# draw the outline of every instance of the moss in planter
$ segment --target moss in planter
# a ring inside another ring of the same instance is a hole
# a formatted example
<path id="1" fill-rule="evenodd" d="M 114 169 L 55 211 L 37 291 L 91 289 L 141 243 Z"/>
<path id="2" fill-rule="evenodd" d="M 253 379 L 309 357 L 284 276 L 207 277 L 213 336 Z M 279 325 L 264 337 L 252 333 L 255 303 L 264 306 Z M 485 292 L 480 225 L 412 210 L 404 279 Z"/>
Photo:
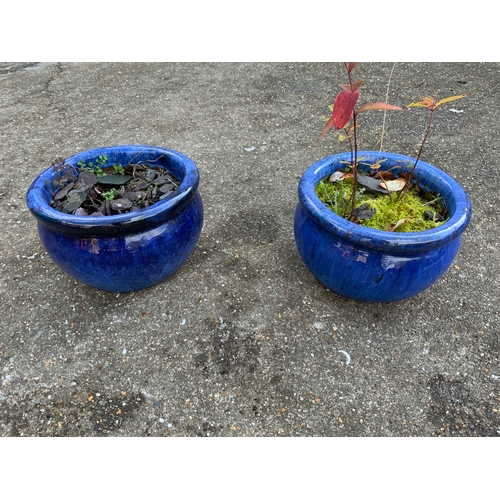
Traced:
<path id="1" fill-rule="evenodd" d="M 402 195 L 396 192 L 389 194 L 374 194 L 358 186 L 356 197 L 355 210 L 356 222 L 364 226 L 380 230 L 399 232 L 417 232 L 436 228 L 444 222 L 438 214 L 440 207 L 438 196 L 431 200 L 427 200 L 420 196 L 416 189 L 412 188 Z M 316 193 L 321 201 L 336 214 L 343 217 L 350 212 L 353 183 L 353 178 L 347 178 L 339 182 L 331 182 L 327 179 L 320 181 L 316 188 Z"/>

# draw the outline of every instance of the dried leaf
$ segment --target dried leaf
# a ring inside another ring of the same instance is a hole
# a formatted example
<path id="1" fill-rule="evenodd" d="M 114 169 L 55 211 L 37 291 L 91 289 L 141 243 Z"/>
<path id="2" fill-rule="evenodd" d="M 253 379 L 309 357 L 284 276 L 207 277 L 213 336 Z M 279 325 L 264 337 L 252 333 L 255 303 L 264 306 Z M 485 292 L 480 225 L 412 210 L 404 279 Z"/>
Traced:
<path id="1" fill-rule="evenodd" d="M 338 170 L 331 175 L 329 179 L 330 182 L 335 182 L 351 177 L 353 177 L 353 174 L 351 174 L 345 173 L 339 170 Z"/>
<path id="2" fill-rule="evenodd" d="M 422 101 L 410 103 L 407 107 L 426 107 L 432 111 L 443 104 L 463 98 L 468 96 L 470 94 L 463 94 L 461 95 L 453 96 L 436 101 L 437 95 L 433 98 L 425 97 Z"/>
<path id="3" fill-rule="evenodd" d="M 386 159 L 378 159 L 375 163 L 371 164 L 365 163 L 360 162 L 361 164 L 366 165 L 370 167 L 370 169 L 375 170 L 379 169 L 381 167 L 381 163 L 382 163 L 388 160 Z"/>
<path id="4" fill-rule="evenodd" d="M 433 109 L 435 104 L 435 100 L 433 98 L 427 97 L 421 101 L 417 102 L 413 102 L 407 105 L 406 107 L 427 107 L 427 108 L 432 110 Z"/>
<path id="5" fill-rule="evenodd" d="M 386 231 L 388 231 L 392 232 L 406 222 L 412 220 L 408 218 L 406 218 L 400 220 L 394 224 L 393 224 L 386 229 Z"/>
<path id="6" fill-rule="evenodd" d="M 441 105 L 445 103 L 460 99 L 468 96 L 470 94 L 461 94 L 463 95 L 458 95 L 442 99 L 437 102 L 435 106 L 436 108 Z"/>
<path id="7" fill-rule="evenodd" d="M 397 178 L 397 179 L 385 181 L 379 184 L 382 188 L 386 189 L 389 191 L 394 192 L 401 191 L 404 187 L 406 184 L 406 180 L 402 178 Z"/>
<path id="8" fill-rule="evenodd" d="M 393 173 L 389 171 L 387 171 L 381 170 L 383 171 L 378 171 L 377 174 L 379 177 L 385 180 L 390 180 L 395 178 Z"/>

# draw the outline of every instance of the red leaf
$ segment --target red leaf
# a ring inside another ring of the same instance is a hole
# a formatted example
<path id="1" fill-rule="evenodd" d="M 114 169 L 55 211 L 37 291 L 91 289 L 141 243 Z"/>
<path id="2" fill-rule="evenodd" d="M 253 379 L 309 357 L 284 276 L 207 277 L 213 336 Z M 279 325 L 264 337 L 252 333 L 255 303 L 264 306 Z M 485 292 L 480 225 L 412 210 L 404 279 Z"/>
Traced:
<path id="1" fill-rule="evenodd" d="M 347 71 L 349 75 L 354 68 L 356 66 L 360 63 L 357 62 L 349 62 L 347 65 Z"/>
<path id="2" fill-rule="evenodd" d="M 357 101 L 359 97 L 359 92 L 356 91 L 352 92 L 349 90 L 344 90 L 339 93 L 334 103 L 333 113 L 332 114 L 333 124 L 336 129 L 341 129 L 347 124 L 350 119 L 352 115 Z"/>
<path id="3" fill-rule="evenodd" d="M 358 114 L 364 111 L 377 110 L 403 110 L 404 108 L 396 106 L 381 102 L 373 102 L 365 104 L 358 109 L 357 114 Z"/>
<path id="4" fill-rule="evenodd" d="M 361 79 L 359 79 L 357 80 L 351 84 L 339 84 L 339 85 L 342 89 L 355 91 L 359 89 L 363 82 Z"/>
<path id="5" fill-rule="evenodd" d="M 326 132 L 333 126 L 333 113 L 332 115 L 327 123 L 325 127 L 321 133 L 318 139 L 319 140 L 323 137 Z"/>

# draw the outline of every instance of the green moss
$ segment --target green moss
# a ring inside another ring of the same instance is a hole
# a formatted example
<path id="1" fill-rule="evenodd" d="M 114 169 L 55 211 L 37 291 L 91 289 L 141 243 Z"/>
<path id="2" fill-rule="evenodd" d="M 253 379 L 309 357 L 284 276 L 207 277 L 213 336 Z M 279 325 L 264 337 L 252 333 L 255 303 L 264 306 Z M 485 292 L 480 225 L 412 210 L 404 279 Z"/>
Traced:
<path id="1" fill-rule="evenodd" d="M 355 204 L 355 210 L 366 203 L 371 209 L 375 209 L 375 213 L 368 219 L 358 221 L 362 226 L 382 230 L 390 230 L 396 225 L 393 232 L 416 232 L 436 228 L 444 222 L 436 222 L 425 216 L 425 211 L 435 212 L 430 203 L 419 196 L 415 188 L 410 189 L 402 195 L 398 193 L 384 194 L 379 195 L 371 193 L 358 186 Z M 327 179 L 320 181 L 316 188 L 316 192 L 319 198 L 324 204 L 342 218 L 348 216 L 351 210 L 351 198 L 353 186 L 353 178 L 348 178 L 338 182 L 331 183 Z"/>

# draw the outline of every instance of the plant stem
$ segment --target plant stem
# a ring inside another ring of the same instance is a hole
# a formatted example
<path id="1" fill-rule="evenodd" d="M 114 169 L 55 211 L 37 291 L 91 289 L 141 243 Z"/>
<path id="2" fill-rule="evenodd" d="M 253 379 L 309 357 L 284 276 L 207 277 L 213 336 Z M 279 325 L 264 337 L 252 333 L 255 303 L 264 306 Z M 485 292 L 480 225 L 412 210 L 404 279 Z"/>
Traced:
<path id="1" fill-rule="evenodd" d="M 356 194 L 358 182 L 358 176 L 357 162 L 358 150 L 357 138 L 356 125 L 356 114 L 354 111 L 353 115 L 354 137 L 354 160 L 351 165 L 354 175 L 354 179 L 352 195 L 351 202 L 351 212 L 349 218 L 352 222 L 354 215 Z"/>
<path id="2" fill-rule="evenodd" d="M 407 189 L 413 177 L 414 172 L 417 165 L 421 157 L 422 152 L 427 138 L 430 132 L 434 113 L 436 108 L 430 109 L 430 115 L 426 130 L 420 146 L 418 154 L 415 163 L 412 168 L 404 187 L 401 191 L 403 194 Z"/>
<path id="3" fill-rule="evenodd" d="M 349 216 L 349 220 L 352 221 L 354 214 L 356 194 L 358 182 L 357 158 L 358 154 L 358 149 L 356 123 L 356 112 L 354 109 L 353 114 L 353 125 L 354 147 L 354 157 L 353 159 L 352 146 L 351 147 L 351 167 L 353 171 L 354 176 L 354 180 L 351 201 L 351 212 Z M 349 84 L 352 92 L 353 90 L 352 81 L 350 73 L 348 70 L 348 66 L 347 63 L 344 63 L 348 74 Z"/>

